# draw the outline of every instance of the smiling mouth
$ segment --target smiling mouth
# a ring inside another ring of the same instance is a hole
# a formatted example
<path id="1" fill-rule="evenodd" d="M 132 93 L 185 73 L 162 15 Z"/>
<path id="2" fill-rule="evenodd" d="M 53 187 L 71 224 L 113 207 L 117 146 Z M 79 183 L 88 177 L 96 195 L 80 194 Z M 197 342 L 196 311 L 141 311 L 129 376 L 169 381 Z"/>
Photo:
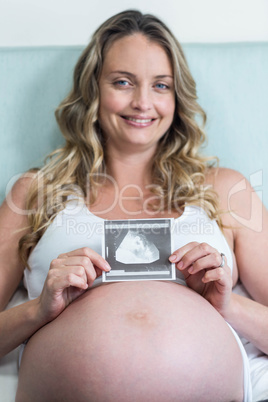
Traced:
<path id="1" fill-rule="evenodd" d="M 139 118 L 141 119 L 131 117 L 123 116 L 121 116 L 125 119 L 129 121 L 131 121 L 135 123 L 149 123 L 155 120 L 156 119 L 151 118 L 143 119 Z"/>

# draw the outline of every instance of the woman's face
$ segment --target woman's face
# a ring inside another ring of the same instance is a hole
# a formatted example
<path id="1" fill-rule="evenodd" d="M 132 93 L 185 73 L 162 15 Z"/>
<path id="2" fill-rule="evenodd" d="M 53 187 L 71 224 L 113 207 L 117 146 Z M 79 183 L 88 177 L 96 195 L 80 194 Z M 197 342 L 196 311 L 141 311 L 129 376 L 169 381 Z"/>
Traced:
<path id="1" fill-rule="evenodd" d="M 172 65 L 166 53 L 160 45 L 149 40 L 141 34 L 135 34 L 115 41 L 108 50 L 105 58 L 99 84 L 100 96 L 99 121 L 107 142 L 107 146 L 124 152 L 137 150 L 150 149 L 154 150 L 159 140 L 172 124 L 175 106 L 175 97 Z"/>

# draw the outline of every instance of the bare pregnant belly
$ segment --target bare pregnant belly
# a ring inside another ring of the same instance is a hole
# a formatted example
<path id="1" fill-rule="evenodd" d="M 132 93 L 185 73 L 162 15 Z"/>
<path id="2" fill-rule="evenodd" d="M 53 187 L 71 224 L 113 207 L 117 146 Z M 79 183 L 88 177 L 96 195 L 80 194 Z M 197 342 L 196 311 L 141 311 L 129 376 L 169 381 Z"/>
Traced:
<path id="1" fill-rule="evenodd" d="M 129 282 L 108 284 L 90 290 L 69 306 L 58 318 L 41 329 L 31 338 L 25 350 L 20 370 L 18 401 L 87 401 L 102 402 L 185 401 L 209 401 L 213 400 L 222 401 L 241 400 L 243 371 L 240 350 L 229 328 L 219 314 L 203 298 L 187 288 L 173 283 L 153 281 L 146 282 Z"/>

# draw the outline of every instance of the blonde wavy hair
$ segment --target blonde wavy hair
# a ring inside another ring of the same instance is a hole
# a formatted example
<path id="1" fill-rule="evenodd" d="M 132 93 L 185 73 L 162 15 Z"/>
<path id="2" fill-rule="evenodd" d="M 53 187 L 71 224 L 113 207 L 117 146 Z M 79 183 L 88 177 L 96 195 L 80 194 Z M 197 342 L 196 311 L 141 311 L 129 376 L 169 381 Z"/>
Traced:
<path id="1" fill-rule="evenodd" d="M 106 173 L 104 139 L 98 122 L 99 96 L 98 84 L 106 52 L 115 41 L 123 37 L 140 33 L 150 40 L 160 45 L 166 52 L 172 64 L 174 73 L 176 107 L 172 125 L 160 140 L 153 163 L 152 172 L 152 193 L 158 196 L 164 209 L 174 210 L 183 209 L 186 204 L 201 205 L 211 218 L 217 220 L 221 226 L 217 200 L 214 191 L 205 184 L 205 175 L 209 158 L 202 157 L 199 150 L 206 138 L 203 130 L 206 120 L 206 114 L 197 102 L 196 85 L 190 72 L 180 44 L 165 24 L 153 15 L 145 14 L 135 10 L 127 10 L 110 18 L 98 28 L 77 62 L 74 73 L 72 90 L 55 111 L 57 121 L 66 142 L 65 146 L 51 153 L 45 166 L 36 172 L 29 193 L 27 203 L 30 233 L 21 238 L 19 247 L 22 260 L 26 263 L 30 251 L 36 244 L 59 211 L 64 208 L 69 195 L 78 193 L 76 188 L 92 204 L 96 199 L 102 179 Z M 201 124 L 197 124 L 197 116 L 201 117 Z"/>

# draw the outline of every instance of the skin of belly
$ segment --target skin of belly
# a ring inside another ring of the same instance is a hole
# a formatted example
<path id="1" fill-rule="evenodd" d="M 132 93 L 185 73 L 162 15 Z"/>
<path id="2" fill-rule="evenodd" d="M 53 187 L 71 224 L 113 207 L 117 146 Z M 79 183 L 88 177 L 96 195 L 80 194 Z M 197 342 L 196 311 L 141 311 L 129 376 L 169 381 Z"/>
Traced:
<path id="1" fill-rule="evenodd" d="M 17 402 L 44 401 L 144 402 L 148 400 L 157 402 L 174 401 L 241 401 L 243 396 L 243 368 L 241 355 L 238 345 L 226 323 L 213 307 L 200 296 L 188 288 L 171 282 L 151 281 L 106 284 L 88 291 L 73 303 L 56 319 L 39 330 L 29 341 L 24 352 L 20 369 Z"/>

